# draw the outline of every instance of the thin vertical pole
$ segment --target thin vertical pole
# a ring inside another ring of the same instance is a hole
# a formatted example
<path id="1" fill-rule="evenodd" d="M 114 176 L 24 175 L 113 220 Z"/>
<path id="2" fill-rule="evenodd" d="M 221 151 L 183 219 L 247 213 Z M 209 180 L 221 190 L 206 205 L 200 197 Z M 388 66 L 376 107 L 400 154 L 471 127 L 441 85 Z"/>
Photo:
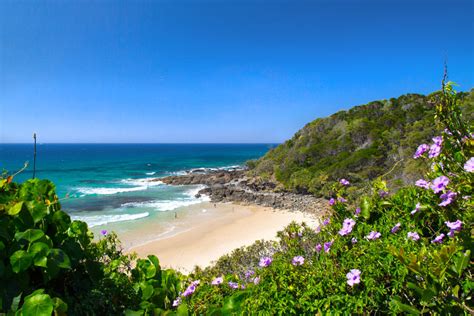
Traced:
<path id="1" fill-rule="evenodd" d="M 33 172 L 33 179 L 35 178 L 36 168 L 36 139 L 37 141 L 36 137 L 36 133 L 33 134 L 34 144 L 34 155 Z"/>

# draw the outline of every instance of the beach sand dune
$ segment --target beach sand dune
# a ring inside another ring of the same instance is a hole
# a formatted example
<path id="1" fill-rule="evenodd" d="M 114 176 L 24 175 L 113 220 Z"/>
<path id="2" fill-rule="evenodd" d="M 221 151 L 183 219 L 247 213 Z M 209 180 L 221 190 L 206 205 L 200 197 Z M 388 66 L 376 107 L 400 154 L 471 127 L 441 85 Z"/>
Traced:
<path id="1" fill-rule="evenodd" d="M 237 248 L 251 244 L 257 240 L 263 239 L 270 240 L 276 238 L 276 233 L 292 221 L 301 222 L 316 226 L 318 220 L 311 215 L 300 212 L 292 212 L 274 209 L 266 207 L 241 205 L 230 203 L 202 203 L 191 207 L 204 209 L 204 211 L 211 208 L 215 216 L 204 221 L 191 222 L 188 230 L 172 236 L 150 241 L 144 244 L 130 247 L 128 251 L 137 253 L 139 257 L 145 257 L 149 254 L 157 255 L 163 267 L 171 267 L 183 272 L 189 272 L 197 265 L 204 267 L 210 264 L 221 256 Z"/>

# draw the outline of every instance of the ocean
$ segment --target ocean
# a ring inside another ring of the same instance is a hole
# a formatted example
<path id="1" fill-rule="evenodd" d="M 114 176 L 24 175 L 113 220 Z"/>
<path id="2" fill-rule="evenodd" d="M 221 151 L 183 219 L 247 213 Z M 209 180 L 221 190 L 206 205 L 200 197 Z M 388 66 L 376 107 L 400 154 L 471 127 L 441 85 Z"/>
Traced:
<path id="1" fill-rule="evenodd" d="M 182 174 L 198 169 L 230 169 L 242 167 L 247 160 L 261 157 L 276 144 L 37 144 L 36 177 L 51 180 L 55 183 L 58 197 L 60 198 L 62 207 L 73 219 L 85 221 L 96 230 L 115 223 L 114 228 L 135 227 L 139 227 L 140 223 L 151 219 L 163 227 L 157 227 L 158 232 L 169 230 L 171 226 L 167 224 L 182 208 L 209 200 L 205 195 L 197 199 L 195 195 L 203 186 L 170 186 L 157 181 L 150 183 L 150 179 Z M 0 144 L 0 168 L 12 173 L 22 168 L 25 162 L 29 161 L 28 168 L 15 177 L 15 181 L 21 182 L 32 177 L 33 171 L 33 144 Z"/>

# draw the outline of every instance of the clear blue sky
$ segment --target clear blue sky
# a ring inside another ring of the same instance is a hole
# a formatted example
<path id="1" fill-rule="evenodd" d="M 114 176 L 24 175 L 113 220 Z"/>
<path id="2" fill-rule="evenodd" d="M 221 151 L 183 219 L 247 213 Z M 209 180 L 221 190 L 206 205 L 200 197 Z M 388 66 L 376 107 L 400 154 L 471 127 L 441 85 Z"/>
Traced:
<path id="1" fill-rule="evenodd" d="M 290 137 L 307 122 L 359 104 L 409 93 L 428 93 L 439 89 L 445 57 L 448 61 L 451 79 L 459 83 L 464 91 L 474 86 L 474 1 L 339 1 L 335 0 L 302 2 L 296 1 L 114 1 L 24 1 L 18 2 L 0 1 L 0 142 L 30 142 L 32 132 L 37 131 L 41 142 L 280 142 Z"/>

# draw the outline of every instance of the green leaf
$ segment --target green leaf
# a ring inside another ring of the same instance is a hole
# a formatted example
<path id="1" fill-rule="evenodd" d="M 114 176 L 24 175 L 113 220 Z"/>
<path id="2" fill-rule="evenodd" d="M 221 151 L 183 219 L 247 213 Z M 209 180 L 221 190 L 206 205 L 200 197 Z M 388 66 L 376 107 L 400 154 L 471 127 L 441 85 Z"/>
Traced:
<path id="1" fill-rule="evenodd" d="M 22 314 L 30 316 L 49 316 L 52 314 L 54 305 L 53 301 L 49 295 L 45 294 L 36 294 L 26 299 L 22 307 Z"/>
<path id="2" fill-rule="evenodd" d="M 42 230 L 38 229 L 29 229 L 23 232 L 17 232 L 15 235 L 15 239 L 18 241 L 22 239 L 24 239 L 30 242 L 30 243 L 39 239 L 43 237 L 44 236 L 44 232 Z"/>
<path id="3" fill-rule="evenodd" d="M 125 312 L 125 316 L 140 316 L 144 315 L 145 312 L 142 310 L 137 311 L 131 310 L 126 310 Z"/>
<path id="4" fill-rule="evenodd" d="M 63 250 L 59 249 L 51 249 L 49 252 L 48 258 L 51 262 L 54 265 L 60 268 L 69 269 L 71 266 L 70 260 L 68 256 Z"/>
<path id="5" fill-rule="evenodd" d="M 47 256 L 49 252 L 50 248 L 46 243 L 40 242 L 36 242 L 32 244 L 31 244 L 28 250 L 28 252 L 36 257 L 39 256 Z"/>
<path id="6" fill-rule="evenodd" d="M 48 209 L 44 203 L 39 201 L 34 200 L 32 201 L 27 202 L 28 209 L 32 217 L 35 224 L 42 220 L 48 213 Z"/>
<path id="7" fill-rule="evenodd" d="M 153 255 L 148 255 L 148 259 L 152 262 L 156 269 L 156 270 L 160 270 L 159 258 L 158 260 L 157 256 Z"/>
<path id="8" fill-rule="evenodd" d="M 14 312 L 16 312 L 18 309 L 19 304 L 21 300 L 22 293 L 19 294 L 19 295 L 13 298 L 12 303 L 10 309 Z"/>
<path id="9" fill-rule="evenodd" d="M 51 300 L 53 300 L 54 310 L 56 314 L 66 314 L 67 310 L 68 310 L 68 306 L 64 301 L 57 297 L 56 297 Z"/>
<path id="10" fill-rule="evenodd" d="M 22 210 L 23 202 L 17 202 L 11 207 L 7 210 L 7 214 L 12 215 L 12 216 L 16 215 Z"/>
<path id="11" fill-rule="evenodd" d="M 370 212 L 371 204 L 369 198 L 365 196 L 366 197 L 363 197 L 361 205 L 361 214 L 366 220 L 370 218 Z"/>
<path id="12" fill-rule="evenodd" d="M 52 220 L 56 225 L 60 231 L 66 231 L 71 223 L 71 221 L 70 216 L 66 213 L 62 211 L 56 211 L 53 216 Z"/>
<path id="13" fill-rule="evenodd" d="M 462 274 L 464 270 L 468 265 L 470 258 L 471 251 L 469 250 L 468 249 L 465 253 L 460 255 L 457 259 L 455 267 L 459 277 L 461 277 Z"/>
<path id="14" fill-rule="evenodd" d="M 145 282 L 142 282 L 140 285 L 140 287 L 142 291 L 142 300 L 146 301 L 147 300 L 154 294 L 154 290 L 153 286 Z"/>
<path id="15" fill-rule="evenodd" d="M 187 307 L 187 304 L 184 303 L 180 305 L 179 306 L 177 309 L 177 316 L 185 316 L 189 315 Z"/>
<path id="16" fill-rule="evenodd" d="M 19 250 L 12 254 L 10 258 L 10 263 L 12 267 L 13 272 L 18 273 L 27 270 L 31 265 L 33 260 L 33 256 L 25 251 L 23 250 Z"/>

